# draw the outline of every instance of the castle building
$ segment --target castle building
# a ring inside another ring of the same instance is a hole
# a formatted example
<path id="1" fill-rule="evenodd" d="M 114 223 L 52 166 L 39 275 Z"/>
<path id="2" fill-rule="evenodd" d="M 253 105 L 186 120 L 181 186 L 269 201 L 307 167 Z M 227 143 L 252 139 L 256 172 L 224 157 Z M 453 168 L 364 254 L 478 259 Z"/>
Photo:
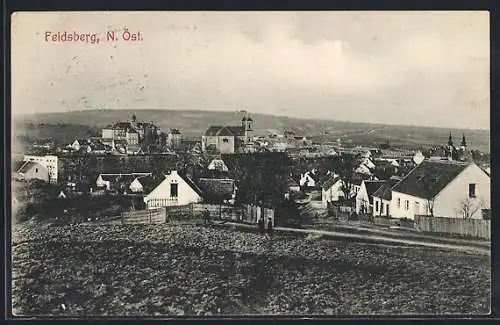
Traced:
<path id="1" fill-rule="evenodd" d="M 454 146 L 453 140 L 452 138 L 452 134 L 450 133 L 448 141 L 446 148 L 446 155 L 449 160 L 464 161 L 469 161 L 471 158 L 471 154 L 467 147 L 467 143 L 466 141 L 465 134 L 462 135 L 462 139 L 460 143 L 460 146 Z"/>
<path id="2" fill-rule="evenodd" d="M 138 122 L 136 117 L 137 116 L 133 115 L 131 120 L 127 121 L 117 122 L 102 129 L 102 142 L 107 144 L 117 140 L 122 141 L 126 141 L 127 144 L 132 145 L 136 145 L 140 144 L 144 140 L 145 136 L 148 132 L 152 132 L 159 133 L 159 128 L 151 122 Z"/>

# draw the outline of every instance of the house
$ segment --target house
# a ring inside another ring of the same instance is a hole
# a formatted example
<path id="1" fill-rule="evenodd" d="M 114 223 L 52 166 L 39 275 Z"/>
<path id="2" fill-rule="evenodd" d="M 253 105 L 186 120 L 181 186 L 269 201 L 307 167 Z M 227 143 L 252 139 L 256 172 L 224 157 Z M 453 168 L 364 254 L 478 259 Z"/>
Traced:
<path id="1" fill-rule="evenodd" d="M 424 161 L 425 160 L 425 156 L 423 155 L 421 151 L 417 151 L 413 157 L 413 162 L 417 165 L 418 165 Z"/>
<path id="2" fill-rule="evenodd" d="M 392 190 L 393 186 L 399 182 L 401 178 L 395 177 L 391 177 L 382 184 L 373 194 L 373 216 L 390 216 L 390 208 L 392 197 Z"/>
<path id="3" fill-rule="evenodd" d="M 141 176 L 135 177 L 133 181 L 130 184 L 129 189 L 131 193 L 148 193 L 153 190 L 156 186 L 158 186 L 160 182 L 151 175 L 146 175 L 148 176 Z"/>
<path id="4" fill-rule="evenodd" d="M 216 158 L 211 161 L 208 166 L 207 169 L 212 171 L 227 172 L 228 170 L 228 168 L 224 161 L 219 157 L 220 158 Z"/>
<path id="5" fill-rule="evenodd" d="M 102 142 L 98 141 L 93 141 L 95 142 L 91 142 L 89 148 L 92 153 L 101 154 L 106 152 L 106 147 Z"/>
<path id="6" fill-rule="evenodd" d="M 253 120 L 245 115 L 241 121 L 241 126 L 210 126 L 202 137 L 202 151 L 205 152 L 215 151 L 221 153 L 234 153 L 238 151 L 253 138 L 253 133 L 252 126 Z"/>
<path id="7" fill-rule="evenodd" d="M 357 173 L 367 175 L 372 175 L 372 172 L 368 166 L 363 163 L 359 165 L 359 167 L 354 171 Z"/>
<path id="8" fill-rule="evenodd" d="M 151 176 L 151 173 L 136 173 L 116 174 L 110 173 L 108 174 L 100 174 L 96 181 L 96 187 L 100 189 L 105 189 L 109 191 L 114 187 L 115 188 L 121 187 L 117 184 L 125 185 L 127 187 L 138 177 Z M 127 183 L 129 184 L 124 184 Z"/>
<path id="9" fill-rule="evenodd" d="M 170 206 L 179 206 L 201 202 L 203 194 L 197 185 L 188 177 L 174 170 L 167 175 L 165 175 L 165 179 L 144 198 L 144 202 L 148 209 Z"/>
<path id="10" fill-rule="evenodd" d="M 339 174 L 332 173 L 322 185 L 322 203 L 325 208 L 329 206 L 332 202 L 336 202 L 340 200 L 340 199 L 344 197 L 343 187 L 343 183 Z"/>
<path id="11" fill-rule="evenodd" d="M 26 161 L 16 171 L 16 178 L 20 180 L 27 181 L 35 179 L 41 180 L 49 183 L 49 173 L 47 168 L 38 162 Z"/>
<path id="12" fill-rule="evenodd" d="M 301 187 L 312 188 L 316 187 L 316 186 L 318 182 L 319 178 L 315 169 L 313 169 L 313 170 L 309 172 L 309 171 L 301 175 L 300 179 L 299 184 Z"/>
<path id="13" fill-rule="evenodd" d="M 89 141 L 85 139 L 76 139 L 70 146 L 72 150 L 77 151 L 84 150 L 88 151 Z"/>
<path id="14" fill-rule="evenodd" d="M 384 181 L 372 180 L 363 180 L 360 189 L 356 195 L 356 214 L 372 214 L 373 204 L 373 195 L 384 183 Z"/>
<path id="15" fill-rule="evenodd" d="M 290 176 L 288 179 L 288 184 L 289 192 L 300 192 L 300 186 L 298 182 Z"/>
<path id="16" fill-rule="evenodd" d="M 34 155 L 25 155 L 23 159 L 24 161 L 28 161 L 37 162 L 39 163 L 47 169 L 49 173 L 49 182 L 52 183 L 57 183 L 58 181 L 58 174 L 60 166 L 59 164 L 59 160 L 57 156 L 49 155 L 40 156 Z"/>
<path id="17" fill-rule="evenodd" d="M 144 152 L 141 147 L 140 145 L 134 144 L 130 144 L 126 146 L 126 153 L 132 155 L 134 155 L 143 154 Z"/>
<path id="18" fill-rule="evenodd" d="M 482 218 L 482 210 L 488 210 L 491 204 L 490 195 L 490 177 L 473 162 L 465 162 L 438 160 L 434 161 L 426 159 L 392 188 L 391 209 L 391 216 L 395 218 L 403 218 L 414 219 L 415 215 L 431 215 L 431 208 L 433 216 L 463 218 Z"/>
<path id="19" fill-rule="evenodd" d="M 236 193 L 235 194 L 236 189 L 234 179 L 210 178 L 200 178 L 198 181 L 199 188 L 200 188 L 203 194 L 203 199 L 210 201 L 231 200 L 235 199 Z"/>
<path id="20" fill-rule="evenodd" d="M 182 140 L 182 136 L 181 132 L 177 129 L 170 129 L 170 131 L 167 137 L 167 142 L 169 147 L 173 149 L 177 149 L 181 147 Z"/>

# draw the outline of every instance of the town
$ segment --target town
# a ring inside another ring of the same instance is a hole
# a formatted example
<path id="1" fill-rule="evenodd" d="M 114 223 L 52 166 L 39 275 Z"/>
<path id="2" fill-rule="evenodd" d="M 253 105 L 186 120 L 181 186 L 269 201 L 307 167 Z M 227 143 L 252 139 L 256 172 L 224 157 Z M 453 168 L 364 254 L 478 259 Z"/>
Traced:
<path id="1" fill-rule="evenodd" d="M 490 16 L 488 11 L 447 12 L 405 11 L 156 11 L 30 12 L 18 10 L 11 18 L 11 90 L 7 177 L 6 239 L 7 259 L 7 317 L 14 319 L 63 318 L 243 318 L 284 316 L 288 318 L 393 316 L 412 318 L 435 316 L 475 318 L 499 313 L 494 303 L 498 297 L 492 272 L 491 149 Z"/>
<path id="2" fill-rule="evenodd" d="M 126 202 L 112 212 L 116 215 L 133 210 L 153 210 L 201 203 L 239 206 L 246 204 L 273 210 L 272 221 L 280 225 L 307 223 L 307 219 L 322 217 L 334 220 L 363 219 L 384 224 L 417 226 L 415 222 L 427 216 L 468 219 L 490 219 L 490 166 L 480 153 L 469 148 L 465 134 L 456 139 L 450 134 L 443 146 L 424 150 L 393 149 L 387 144 L 367 146 L 344 146 L 339 138 L 337 142 L 316 143 L 308 139 L 308 135 L 298 135 L 286 130 L 281 134 L 254 134 L 252 116 L 244 111 L 239 125 L 209 125 L 199 141 L 183 139 L 181 130 L 173 128 L 167 133 L 161 131 L 153 121 L 139 121 L 135 114 L 127 121 L 118 122 L 101 129 L 101 136 L 75 140 L 65 145 L 56 146 L 53 138 L 34 142 L 22 161 L 13 163 L 13 180 L 24 185 L 25 193 L 30 193 L 30 187 L 45 183 L 48 190 L 38 202 L 31 194 L 15 197 L 14 205 L 25 207 L 25 219 L 36 213 L 68 222 L 97 220 L 107 217 L 106 211 L 91 211 L 85 207 L 78 209 L 83 197 L 90 200 Z M 280 214 L 281 207 L 292 201 L 296 212 Z M 235 217 L 221 214 L 216 217 L 224 219 Z M 261 212 L 258 208 L 254 223 L 258 221 Z"/>

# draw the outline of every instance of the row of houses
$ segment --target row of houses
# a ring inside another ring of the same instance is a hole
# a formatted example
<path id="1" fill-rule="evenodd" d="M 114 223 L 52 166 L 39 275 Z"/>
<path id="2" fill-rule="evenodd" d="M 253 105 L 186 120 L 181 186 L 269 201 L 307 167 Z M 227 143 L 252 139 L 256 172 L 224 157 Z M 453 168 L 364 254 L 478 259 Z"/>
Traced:
<path id="1" fill-rule="evenodd" d="M 430 215 L 446 217 L 471 218 L 481 218 L 489 212 L 491 203 L 490 194 L 490 177 L 487 172 L 472 162 L 465 162 L 425 159 L 404 177 L 392 177 L 386 180 L 366 179 L 362 180 L 359 188 L 353 187 L 350 199 L 355 200 L 355 210 L 357 214 L 370 214 L 374 216 L 385 216 L 395 218 L 401 218 L 414 219 L 416 215 Z M 339 175 L 333 174 L 322 186 L 322 200 L 325 207 L 336 204 L 344 199 L 345 184 Z"/>

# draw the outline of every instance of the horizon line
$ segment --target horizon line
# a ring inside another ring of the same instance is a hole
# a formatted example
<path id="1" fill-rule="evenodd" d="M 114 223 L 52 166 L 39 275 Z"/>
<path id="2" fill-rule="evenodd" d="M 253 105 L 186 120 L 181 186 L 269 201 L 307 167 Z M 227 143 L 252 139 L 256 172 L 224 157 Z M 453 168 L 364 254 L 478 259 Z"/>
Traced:
<path id="1" fill-rule="evenodd" d="M 413 124 L 396 124 L 390 123 L 368 122 L 323 118 L 307 118 L 295 117 L 288 115 L 283 115 L 268 113 L 255 113 L 248 110 L 235 110 L 199 109 L 183 109 L 139 108 L 134 109 L 130 108 L 119 109 L 105 108 L 93 108 L 89 109 L 84 109 L 64 111 L 49 111 L 37 113 L 36 112 L 28 113 L 11 114 L 11 120 L 16 117 L 29 116 L 48 114 L 60 114 L 84 112 L 101 111 L 160 111 L 193 112 L 205 112 L 228 113 L 241 113 L 245 112 L 248 114 L 269 116 L 285 118 L 308 121 L 328 121 L 342 123 L 388 126 L 402 126 L 435 129 L 464 130 L 477 131 L 491 131 L 491 127 L 485 128 L 467 128 L 452 126 L 454 127 L 440 126 L 419 125 Z"/>

